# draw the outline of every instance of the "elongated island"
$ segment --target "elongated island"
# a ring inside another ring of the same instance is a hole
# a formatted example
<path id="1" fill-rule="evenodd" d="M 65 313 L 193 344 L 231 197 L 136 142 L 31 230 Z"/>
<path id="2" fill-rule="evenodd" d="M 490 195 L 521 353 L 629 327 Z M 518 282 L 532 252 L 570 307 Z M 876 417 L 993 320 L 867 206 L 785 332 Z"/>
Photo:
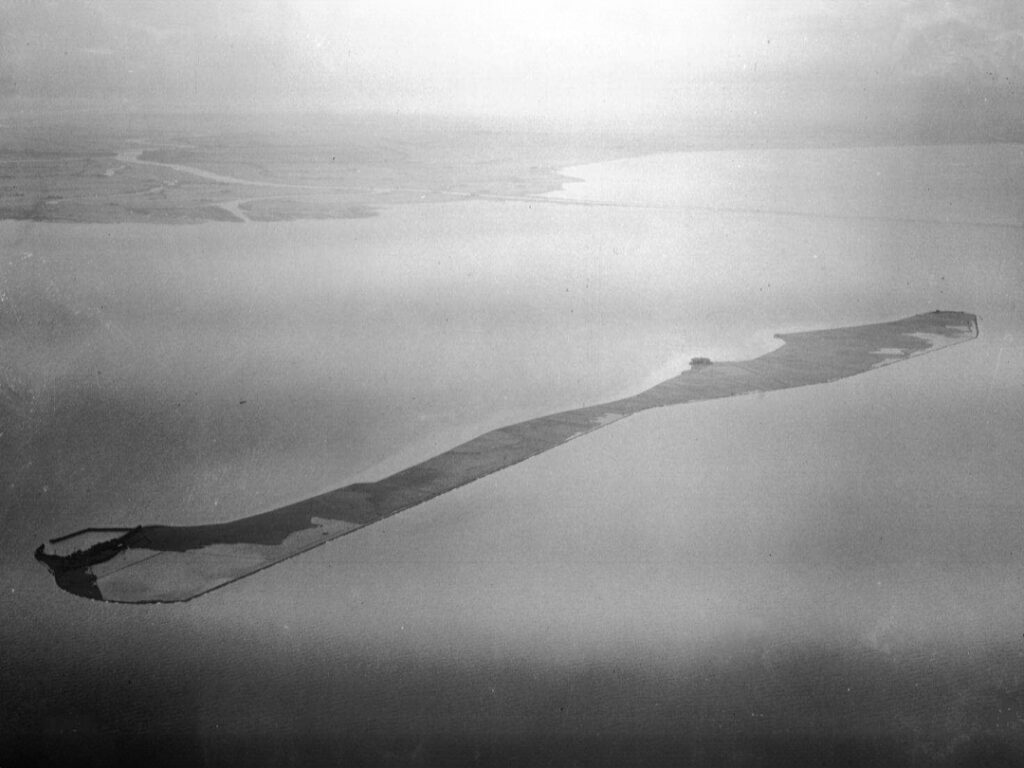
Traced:
<path id="1" fill-rule="evenodd" d="M 616 401 L 558 413 L 496 429 L 377 482 L 353 484 L 270 511 L 229 522 L 195 526 L 142 525 L 128 529 L 90 528 L 54 539 L 35 550 L 35 557 L 50 569 L 59 587 L 76 595 L 110 602 L 141 603 L 186 601 L 536 455 L 626 417 L 647 409 L 726 397 L 831 382 L 978 337 L 977 317 L 963 312 L 937 311 L 887 323 L 778 335 L 784 344 L 770 353 L 748 361 L 718 363 L 695 357 L 690 369 L 639 394 Z"/>

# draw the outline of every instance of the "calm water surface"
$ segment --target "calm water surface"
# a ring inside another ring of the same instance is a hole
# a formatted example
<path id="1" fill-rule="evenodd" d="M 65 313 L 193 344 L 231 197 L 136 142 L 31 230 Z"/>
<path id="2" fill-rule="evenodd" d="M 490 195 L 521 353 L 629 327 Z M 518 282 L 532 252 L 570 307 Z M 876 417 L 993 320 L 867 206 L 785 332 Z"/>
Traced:
<path id="1" fill-rule="evenodd" d="M 139 730 L 203 741 L 255 731 L 287 739 L 404 733 L 729 734 L 883 734 L 945 756 L 971 740 L 1018 735 L 1022 714 L 1022 442 L 1024 323 L 1020 306 L 1024 161 L 1019 145 L 724 152 L 662 155 L 567 170 L 584 180 L 553 197 L 607 205 L 480 202 L 396 207 L 362 220 L 202 226 L 1 224 L 2 253 L 4 614 L 0 635 L 4 721 L 16 732 L 78 734 L 101 747 Z M 978 341 L 834 385 L 647 412 L 195 601 L 164 607 L 96 604 L 61 593 L 30 555 L 40 541 L 87 525 L 206 522 L 253 513 L 360 478 L 379 477 L 503 423 L 627 394 L 671 375 L 695 354 L 742 360 L 770 350 L 774 332 L 893 319 L 938 307 L 976 312 L 983 332 Z"/>

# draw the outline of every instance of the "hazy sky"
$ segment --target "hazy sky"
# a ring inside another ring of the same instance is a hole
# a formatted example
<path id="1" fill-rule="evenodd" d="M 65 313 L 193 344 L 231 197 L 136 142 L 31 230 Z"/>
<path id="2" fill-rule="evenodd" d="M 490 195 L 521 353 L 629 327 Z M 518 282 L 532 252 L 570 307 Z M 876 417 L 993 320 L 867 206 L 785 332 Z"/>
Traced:
<path id="1" fill-rule="evenodd" d="M 821 111 L 885 104 L 948 112 L 977 110 L 1018 115 L 1024 71 L 1024 6 L 1014 0 L 984 0 L 948 2 L 836 0 L 638 2 L 520 0 L 516 2 L 373 0 L 369 2 L 310 2 L 306 0 L 66 0 L 55 2 L 0 0 L 0 96 L 52 99 L 76 98 L 125 104 L 188 107 L 363 109 L 528 116 L 661 117 L 735 111 L 758 113 L 784 101 Z"/>

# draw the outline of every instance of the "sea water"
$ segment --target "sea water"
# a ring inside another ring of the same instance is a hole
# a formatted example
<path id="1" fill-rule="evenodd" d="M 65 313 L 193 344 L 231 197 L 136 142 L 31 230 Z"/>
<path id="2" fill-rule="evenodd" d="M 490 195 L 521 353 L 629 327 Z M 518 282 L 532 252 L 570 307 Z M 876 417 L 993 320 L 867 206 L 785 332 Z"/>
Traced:
<path id="1" fill-rule="evenodd" d="M 582 179 L 549 199 L 394 206 L 372 219 L 261 224 L 143 225 L 3 224 L 4 436 L 4 718 L 15 728 L 87 735 L 101 745 L 112 731 L 145 731 L 198 739 L 256 731 L 288 739 L 398 733 L 880 733 L 913 739 L 981 733 L 1019 688 L 1021 433 L 1021 147 L 1003 145 L 712 152 L 652 156 L 566 170 Z M 212 522 L 252 514 L 353 480 L 379 477 L 503 423 L 628 394 L 674 372 L 695 355 L 744 360 L 772 349 L 772 333 L 886 320 L 939 308 L 976 312 L 982 336 L 974 342 L 836 384 L 648 412 L 490 477 L 188 604 L 168 606 L 108 606 L 68 596 L 30 556 L 38 542 L 85 526 Z"/>

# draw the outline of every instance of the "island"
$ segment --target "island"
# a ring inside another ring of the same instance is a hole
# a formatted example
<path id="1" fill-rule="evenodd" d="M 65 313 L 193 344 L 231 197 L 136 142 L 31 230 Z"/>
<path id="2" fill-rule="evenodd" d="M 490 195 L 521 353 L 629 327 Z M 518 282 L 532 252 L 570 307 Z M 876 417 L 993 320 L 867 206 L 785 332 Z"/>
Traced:
<path id="1" fill-rule="evenodd" d="M 90 528 L 50 540 L 35 551 L 35 557 L 50 569 L 59 587 L 75 595 L 111 602 L 150 603 L 185 601 L 224 586 L 294 556 L 644 410 L 713 399 L 832 382 L 978 337 L 978 318 L 970 313 L 938 310 L 892 322 L 776 335 L 784 344 L 765 355 L 747 361 L 715 362 L 703 357 L 693 358 L 690 369 L 634 396 L 533 419 L 490 431 L 418 464 L 374 482 L 355 483 L 269 511 L 233 521 L 194 526 L 142 525 L 130 529 Z"/>

